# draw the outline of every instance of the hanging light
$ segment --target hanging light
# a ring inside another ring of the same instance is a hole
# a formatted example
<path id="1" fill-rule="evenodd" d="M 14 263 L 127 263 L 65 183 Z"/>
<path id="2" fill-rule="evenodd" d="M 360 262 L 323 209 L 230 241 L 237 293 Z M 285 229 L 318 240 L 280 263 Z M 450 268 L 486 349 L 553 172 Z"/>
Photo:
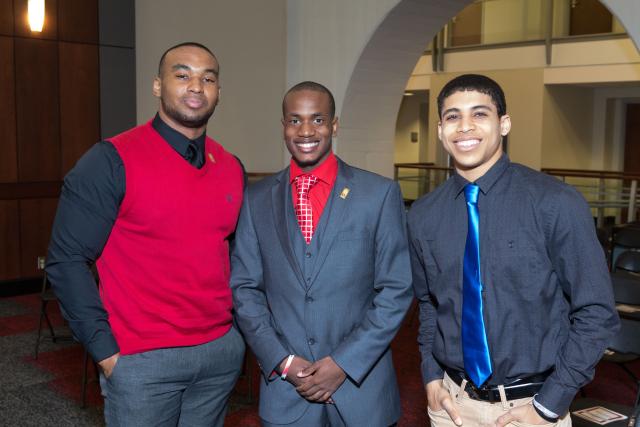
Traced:
<path id="1" fill-rule="evenodd" d="M 31 31 L 37 32 L 41 32 L 43 27 L 45 16 L 45 0 L 28 0 L 28 19 Z"/>

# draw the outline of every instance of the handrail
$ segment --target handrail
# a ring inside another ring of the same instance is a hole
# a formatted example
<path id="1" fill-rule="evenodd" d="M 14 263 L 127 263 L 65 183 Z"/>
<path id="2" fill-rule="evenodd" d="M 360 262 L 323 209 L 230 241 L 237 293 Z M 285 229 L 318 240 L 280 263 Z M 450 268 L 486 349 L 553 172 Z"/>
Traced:
<path id="1" fill-rule="evenodd" d="M 598 180 L 595 192 L 596 200 L 588 200 L 590 206 L 596 209 L 597 213 L 597 223 L 599 227 L 604 226 L 604 210 L 607 208 L 627 208 L 627 222 L 631 222 L 635 220 L 638 195 L 638 181 L 640 181 L 640 174 L 616 171 L 600 170 L 568 169 L 554 168 L 542 168 L 541 171 L 550 175 L 561 177 L 564 182 L 568 178 L 589 178 Z M 605 180 L 612 180 L 621 181 L 622 187 L 611 190 L 607 190 Z M 593 186 L 575 185 L 577 187 L 586 188 L 590 190 L 594 188 Z M 630 182 L 628 191 L 624 181 Z M 607 200 L 607 196 L 614 197 Z"/>
<path id="2" fill-rule="evenodd" d="M 415 195 L 409 196 L 409 189 L 405 186 L 403 190 L 403 196 L 406 202 L 411 202 L 419 197 L 423 194 L 430 192 L 447 179 L 453 173 L 453 168 L 449 167 L 437 166 L 433 163 L 429 162 L 420 162 L 416 163 L 394 163 L 394 179 L 402 185 L 402 182 L 409 183 L 410 187 L 413 188 Z M 418 171 L 417 175 L 404 176 L 400 177 L 399 169 L 409 169 Z M 410 183 L 417 183 L 417 187 L 414 188 L 414 184 Z"/>
<path id="3" fill-rule="evenodd" d="M 617 179 L 628 180 L 640 180 L 640 174 L 620 172 L 618 171 L 596 170 L 574 169 L 544 168 L 540 171 L 552 175 L 576 177 L 597 178 Z"/>
<path id="4" fill-rule="evenodd" d="M 621 221 L 620 215 L 625 207 L 627 211 L 627 223 L 635 220 L 637 207 L 640 203 L 640 197 L 638 185 L 640 181 L 640 174 L 616 171 L 554 168 L 542 168 L 541 172 L 558 177 L 563 181 L 573 178 L 596 179 L 595 185 L 583 182 L 573 183 L 574 187 L 583 193 L 591 208 L 596 209 L 598 226 L 604 226 L 605 209 L 616 209 L 618 220 Z M 394 179 L 400 183 L 402 188 L 405 199 L 411 201 L 431 191 L 441 184 L 451 175 L 453 168 L 440 166 L 436 166 L 432 163 L 395 163 L 394 168 Z M 418 173 L 400 176 L 400 169 L 419 171 Z M 612 181 L 617 181 L 611 185 L 606 184 Z M 406 194 L 411 193 L 411 198 Z"/>

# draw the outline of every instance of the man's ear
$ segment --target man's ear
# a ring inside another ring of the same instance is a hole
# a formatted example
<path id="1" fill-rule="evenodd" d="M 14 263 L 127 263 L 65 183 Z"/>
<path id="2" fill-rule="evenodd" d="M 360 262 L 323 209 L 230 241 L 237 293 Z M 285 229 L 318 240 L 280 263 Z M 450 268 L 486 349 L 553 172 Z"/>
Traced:
<path id="1" fill-rule="evenodd" d="M 500 118 L 500 128 L 501 134 L 503 137 L 507 135 L 510 131 L 511 127 L 511 120 L 509 115 L 506 114 L 501 117 Z"/>
<path id="2" fill-rule="evenodd" d="M 161 78 L 158 76 L 154 78 L 152 89 L 152 93 L 155 97 L 160 98 L 161 94 Z"/>
<path id="3" fill-rule="evenodd" d="M 338 132 L 339 124 L 339 118 L 336 116 L 335 116 L 332 121 L 332 137 L 336 137 Z"/>

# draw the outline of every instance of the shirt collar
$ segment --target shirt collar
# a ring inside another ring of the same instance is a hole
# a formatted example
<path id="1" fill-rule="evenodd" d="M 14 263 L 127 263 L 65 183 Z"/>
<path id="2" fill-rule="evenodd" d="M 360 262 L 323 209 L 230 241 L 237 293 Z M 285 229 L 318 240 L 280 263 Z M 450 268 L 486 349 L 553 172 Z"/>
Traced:
<path id="1" fill-rule="evenodd" d="M 480 191 L 484 194 L 487 194 L 502 175 L 510 165 L 510 160 L 506 153 L 503 153 L 496 163 L 481 177 L 474 182 L 480 187 Z M 469 182 L 469 181 L 457 173 L 454 174 L 455 192 L 455 197 L 457 198 Z"/>
<path id="2" fill-rule="evenodd" d="M 205 140 L 206 132 L 195 139 L 191 140 L 165 123 L 160 117 L 157 112 L 152 122 L 152 126 L 168 144 L 184 158 L 186 158 L 188 154 L 189 144 L 195 144 L 196 148 L 199 152 L 204 153 Z"/>
<path id="3" fill-rule="evenodd" d="M 332 185 L 337 175 L 338 167 L 337 158 L 331 150 L 326 159 L 312 170 L 308 172 L 302 170 L 292 158 L 290 162 L 290 182 L 292 183 L 299 175 L 312 174 L 322 181 L 330 185 Z"/>

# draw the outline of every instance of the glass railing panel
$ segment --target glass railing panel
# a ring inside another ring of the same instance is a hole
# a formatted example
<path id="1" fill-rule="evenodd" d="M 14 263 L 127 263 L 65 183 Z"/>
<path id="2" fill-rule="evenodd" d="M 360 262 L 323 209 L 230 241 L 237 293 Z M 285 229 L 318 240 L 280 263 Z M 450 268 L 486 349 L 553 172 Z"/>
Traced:
<path id="1" fill-rule="evenodd" d="M 545 40 L 549 26 L 551 26 L 551 36 L 555 39 L 571 37 L 582 37 L 596 35 L 609 35 L 626 34 L 625 29 L 599 0 L 483 0 L 473 2 L 452 19 L 444 29 L 445 39 L 445 48 L 502 44 Z"/>

